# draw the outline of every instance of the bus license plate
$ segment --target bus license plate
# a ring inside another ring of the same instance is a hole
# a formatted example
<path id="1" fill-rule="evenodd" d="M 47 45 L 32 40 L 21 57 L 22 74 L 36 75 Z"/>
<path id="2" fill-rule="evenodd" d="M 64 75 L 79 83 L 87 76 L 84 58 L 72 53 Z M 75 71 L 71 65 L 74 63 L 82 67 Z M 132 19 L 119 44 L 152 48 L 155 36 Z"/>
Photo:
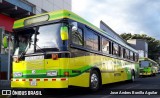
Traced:
<path id="1" fill-rule="evenodd" d="M 44 58 L 44 56 L 32 56 L 28 57 L 25 57 L 25 61 L 30 61 L 39 60 L 43 60 Z"/>
<path id="2" fill-rule="evenodd" d="M 30 82 L 31 87 L 32 86 L 36 86 L 37 84 L 36 80 L 34 80 Z"/>

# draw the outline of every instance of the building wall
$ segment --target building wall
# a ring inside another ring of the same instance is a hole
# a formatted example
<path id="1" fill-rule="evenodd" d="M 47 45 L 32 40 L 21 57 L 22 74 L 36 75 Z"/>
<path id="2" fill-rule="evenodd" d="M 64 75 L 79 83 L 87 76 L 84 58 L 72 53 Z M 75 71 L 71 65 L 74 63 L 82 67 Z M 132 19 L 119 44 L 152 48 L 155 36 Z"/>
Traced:
<path id="1" fill-rule="evenodd" d="M 15 19 L 14 19 L 2 14 L 0 14 L 0 28 L 3 27 L 6 31 L 11 32 L 12 32 L 13 22 L 14 24 Z"/>
<path id="2" fill-rule="evenodd" d="M 100 21 L 100 29 L 104 30 L 105 31 L 112 37 L 118 40 L 123 43 L 126 43 L 126 41 L 121 38 L 119 34 L 118 34 L 113 30 L 105 23 L 102 21 Z"/>
<path id="3" fill-rule="evenodd" d="M 71 10 L 71 0 L 38 0 L 38 3 L 37 0 L 23 0 L 25 1 L 34 5 L 35 5 L 35 9 L 33 10 L 35 10 L 35 14 L 37 14 L 42 13 L 46 11 L 49 12 L 55 10 L 59 10 L 64 9 Z"/>
<path id="4" fill-rule="evenodd" d="M 24 1 L 26 0 L 4 0 L 12 4 L 24 9 L 30 12 L 34 11 L 33 10 L 33 6 L 27 3 L 23 2 Z M 35 1 L 36 1 L 37 0 L 35 0 Z"/>
<path id="5" fill-rule="evenodd" d="M 138 56 L 143 57 L 148 57 L 148 42 L 147 44 L 146 40 L 140 39 L 129 39 L 131 40 L 127 40 L 127 41 L 131 46 L 137 50 L 138 50 L 138 51 L 140 55 Z"/>
<path id="6" fill-rule="evenodd" d="M 71 0 L 4 0 L 6 1 L 21 8 L 26 10 L 30 12 L 33 12 L 35 14 L 39 14 L 45 12 L 47 12 L 55 10 L 59 10 L 64 9 L 71 10 Z"/>

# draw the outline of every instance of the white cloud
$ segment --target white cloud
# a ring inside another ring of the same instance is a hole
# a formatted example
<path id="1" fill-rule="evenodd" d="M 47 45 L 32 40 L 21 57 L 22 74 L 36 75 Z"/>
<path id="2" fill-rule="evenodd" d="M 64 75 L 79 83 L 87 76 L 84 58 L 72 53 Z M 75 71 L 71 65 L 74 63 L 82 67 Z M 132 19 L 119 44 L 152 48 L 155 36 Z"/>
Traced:
<path id="1" fill-rule="evenodd" d="M 73 8 L 75 12 L 79 11 L 77 12 L 83 12 L 87 6 L 88 4 L 87 0 L 86 1 L 84 0 L 78 1 L 80 0 L 72 0 L 73 4 Z"/>
<path id="2" fill-rule="evenodd" d="M 156 0 L 152 1 L 154 0 L 100 0 L 102 1 L 94 0 L 73 0 L 72 3 L 73 1 L 72 7 L 73 5 L 73 11 L 84 18 L 98 27 L 99 27 L 99 23 L 101 19 L 115 31 L 120 34 L 125 32 L 128 33 L 143 33 L 140 31 L 143 31 L 150 36 L 154 36 L 153 32 L 157 34 L 155 35 L 159 35 L 155 37 L 158 39 L 160 39 L 160 34 L 158 33 L 160 30 L 160 12 L 159 14 L 160 6 L 160 1 Z"/>

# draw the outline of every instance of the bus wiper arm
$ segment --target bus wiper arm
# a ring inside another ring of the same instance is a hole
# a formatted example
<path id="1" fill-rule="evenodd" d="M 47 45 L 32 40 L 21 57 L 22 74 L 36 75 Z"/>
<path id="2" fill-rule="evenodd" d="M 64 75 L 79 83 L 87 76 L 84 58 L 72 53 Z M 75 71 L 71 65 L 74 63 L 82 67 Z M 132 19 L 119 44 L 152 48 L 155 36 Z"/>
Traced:
<path id="1" fill-rule="evenodd" d="M 27 49 L 24 52 L 22 52 L 19 58 L 22 58 L 26 53 L 27 52 L 30 46 L 30 44 L 29 47 L 27 47 Z M 39 48 L 39 50 L 41 50 L 43 53 L 46 54 L 46 51 L 43 50 L 42 48 L 40 48 L 37 44 L 35 44 Z M 34 45 L 33 43 L 32 45 Z M 30 43 L 31 44 L 31 43 Z"/>
<path id="2" fill-rule="evenodd" d="M 30 47 L 31 43 L 31 41 L 29 41 L 29 45 L 25 51 L 21 53 L 21 54 L 19 58 L 23 57 L 26 53 Z"/>
<path id="3" fill-rule="evenodd" d="M 41 47 L 36 44 L 35 45 L 45 54 L 46 54 L 46 50 L 45 52 Z M 37 49 L 36 48 L 36 50 L 37 50 Z"/>

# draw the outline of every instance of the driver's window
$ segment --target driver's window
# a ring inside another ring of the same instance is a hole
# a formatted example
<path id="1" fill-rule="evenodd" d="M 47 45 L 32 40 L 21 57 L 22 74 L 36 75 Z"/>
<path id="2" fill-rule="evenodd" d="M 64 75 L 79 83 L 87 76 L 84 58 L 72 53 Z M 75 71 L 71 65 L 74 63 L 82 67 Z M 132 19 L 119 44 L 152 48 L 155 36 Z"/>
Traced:
<path id="1" fill-rule="evenodd" d="M 80 28 L 76 29 L 78 30 L 72 31 L 72 43 L 76 44 L 77 45 L 83 45 L 83 30 Z"/>
<path id="2" fill-rule="evenodd" d="M 25 51 L 25 50 L 27 46 L 28 40 L 27 36 L 19 35 L 18 37 L 20 49 L 20 51 Z"/>
<path id="3" fill-rule="evenodd" d="M 18 35 L 19 42 L 26 43 L 27 43 L 27 37 L 22 35 L 20 35 L 19 37 Z"/>

